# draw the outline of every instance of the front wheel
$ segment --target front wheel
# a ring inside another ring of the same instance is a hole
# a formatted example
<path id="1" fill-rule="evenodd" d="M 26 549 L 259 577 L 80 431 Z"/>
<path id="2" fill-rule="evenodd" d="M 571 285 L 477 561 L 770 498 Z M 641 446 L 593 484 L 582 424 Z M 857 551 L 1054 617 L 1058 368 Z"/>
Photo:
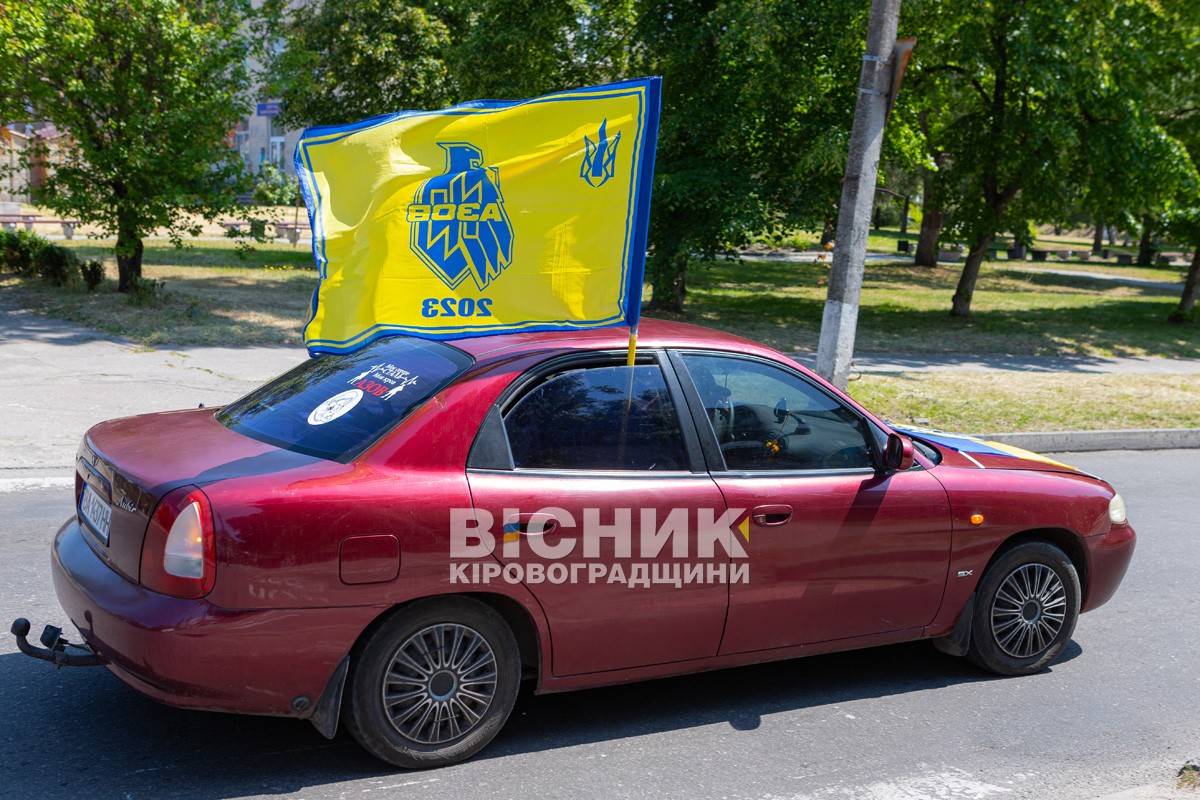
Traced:
<path id="1" fill-rule="evenodd" d="M 1024 675 L 1037 673 L 1059 657 L 1072 635 L 1079 615 L 1081 590 L 1077 572 L 1072 562 L 1059 548 L 1045 542 L 1029 542 L 1015 547 L 1002 554 L 984 575 L 979 587 L 968 658 L 982 668 L 1003 675 Z"/>
<path id="2" fill-rule="evenodd" d="M 399 610 L 372 633 L 352 668 L 346 699 L 346 726 L 364 748 L 384 761 L 404 768 L 423 768 L 450 764 L 473 756 L 494 738 L 509 716 L 519 690 L 520 660 L 516 639 L 502 617 L 490 607 L 468 598 L 423 600 Z"/>

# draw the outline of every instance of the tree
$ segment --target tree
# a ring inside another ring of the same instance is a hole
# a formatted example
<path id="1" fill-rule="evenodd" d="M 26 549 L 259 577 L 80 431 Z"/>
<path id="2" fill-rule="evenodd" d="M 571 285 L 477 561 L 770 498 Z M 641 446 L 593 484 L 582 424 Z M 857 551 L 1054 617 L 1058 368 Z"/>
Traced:
<path id="1" fill-rule="evenodd" d="M 1163 4 L 1166 29 L 1176 34 L 1173 41 L 1168 41 L 1161 51 L 1168 55 L 1165 65 L 1150 88 L 1149 106 L 1153 109 L 1162 125 L 1186 150 L 1194 169 L 1188 181 L 1183 182 L 1165 218 L 1165 230 L 1192 250 L 1192 258 L 1179 303 L 1167 319 L 1174 323 L 1195 323 L 1195 305 L 1200 296 L 1200 175 L 1200 118 L 1200 71 L 1196 66 L 1200 61 L 1200 7 L 1190 0 L 1166 0 Z"/>
<path id="2" fill-rule="evenodd" d="M 766 229 L 821 224 L 836 206 L 844 167 L 868 5 L 819 0 L 792 2 L 718 2 L 714 0 L 645 1 L 639 4 L 634 69 L 663 76 L 664 93 L 650 233 L 651 251 L 647 269 L 654 288 L 653 304 L 660 309 L 681 310 L 686 293 L 686 275 L 696 256 L 711 257 Z"/>
<path id="3" fill-rule="evenodd" d="M 427 8 L 424 4 L 391 2 L 384 0 L 323 0 L 309 4 L 270 0 L 261 9 L 268 28 L 282 32 L 282 48 L 268 61 L 268 89 L 282 101 L 281 124 L 298 127 L 319 124 L 343 124 L 385 113 L 443 107 L 454 95 L 454 80 L 446 61 L 452 39 L 450 25 L 437 15 L 441 9 L 453 24 L 463 18 L 452 8 Z"/>
<path id="4" fill-rule="evenodd" d="M 475 5 L 449 53 L 460 99 L 488 98 L 522 99 L 582 85 L 604 83 L 624 77 L 628 56 L 625 45 L 635 23 L 630 0 L 483 0 Z"/>
<path id="5" fill-rule="evenodd" d="M 1076 170 L 1087 139 L 1128 141 L 1128 134 L 1113 130 L 1113 126 L 1140 124 L 1139 137 L 1152 144 L 1157 138 L 1149 117 L 1129 115 L 1139 108 L 1136 88 L 1142 74 L 1131 66 L 1143 55 L 1135 33 L 1154 25 L 1157 4 L 1144 0 L 1030 0 L 1026 2 L 946 3 L 935 0 L 915 0 L 910 5 L 926 46 L 918 50 L 913 63 L 920 80 L 941 84 L 939 95 L 953 100 L 930 105 L 932 111 L 943 114 L 940 142 L 948 161 L 939 180 L 961 192 L 955 207 L 954 227 L 971 245 L 952 303 L 952 315 L 967 317 L 983 257 L 999 230 L 1027 230 L 1029 220 L 1058 218 L 1077 192 Z M 1144 185 L 1162 188 L 1162 181 L 1148 181 Z M 1163 165 L 1161 156 L 1151 163 Z"/>
<path id="6" fill-rule="evenodd" d="M 245 109 L 247 43 L 241 21 L 249 6 L 242 0 L 200 0 L 184 3 L 167 0 L 90 0 L 86 3 L 63 3 L 52 0 L 27 0 L 0 6 L 0 24 L 21 47 L 0 51 L 0 73 L 24 119 L 52 121 L 63 134 L 46 183 L 35 193 L 38 202 L 116 236 L 120 291 L 129 291 L 141 273 L 143 238 L 155 229 L 166 228 L 177 241 L 184 232 L 198 232 L 196 216 L 210 220 L 233 208 L 242 166 L 224 140 Z M 30 159 L 50 158 L 43 145 L 32 148 Z"/>

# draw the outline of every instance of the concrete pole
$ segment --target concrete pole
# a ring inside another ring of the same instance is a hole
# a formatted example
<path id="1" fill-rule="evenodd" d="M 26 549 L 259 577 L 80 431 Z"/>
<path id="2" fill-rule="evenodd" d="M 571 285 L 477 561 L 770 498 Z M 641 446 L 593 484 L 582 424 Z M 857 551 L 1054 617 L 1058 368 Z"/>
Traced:
<path id="1" fill-rule="evenodd" d="M 896 39 L 901 0 L 872 0 L 869 25 L 838 219 L 836 239 L 817 355 L 817 372 L 840 389 L 846 389 L 853 352 L 867 244 L 892 72 L 889 61 Z"/>

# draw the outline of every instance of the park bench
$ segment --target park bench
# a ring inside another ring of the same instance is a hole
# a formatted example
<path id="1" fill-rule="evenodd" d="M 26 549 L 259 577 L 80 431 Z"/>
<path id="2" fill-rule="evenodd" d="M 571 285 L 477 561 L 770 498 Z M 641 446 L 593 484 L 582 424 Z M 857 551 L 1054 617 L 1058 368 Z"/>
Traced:
<path id="1" fill-rule="evenodd" d="M 26 231 L 32 233 L 36 224 L 60 224 L 64 238 L 69 240 L 73 239 L 75 229 L 79 224 L 79 220 L 71 220 L 43 218 L 35 214 L 5 214 L 0 216 L 0 224 L 6 231 L 15 232 L 18 224 L 24 225 Z"/>
<path id="2" fill-rule="evenodd" d="M 240 221 L 223 221 L 219 223 L 234 235 L 266 236 L 267 221 L 263 220 Z M 286 222 L 271 222 L 275 229 L 274 239 L 282 236 L 286 237 L 291 244 L 296 244 L 301 234 L 310 230 L 307 222 L 290 223 Z"/>
<path id="3" fill-rule="evenodd" d="M 287 223 L 289 222 L 277 222 L 275 225 L 277 236 L 285 236 L 291 245 L 297 244 L 301 233 L 307 233 L 309 230 L 309 224 L 305 222 Z"/>
<path id="4" fill-rule="evenodd" d="M 237 220 L 233 221 L 223 221 L 219 223 L 228 230 L 231 235 L 239 235 L 243 234 L 254 235 L 262 235 L 265 231 L 266 222 L 261 220 L 246 221 L 244 220 Z"/>

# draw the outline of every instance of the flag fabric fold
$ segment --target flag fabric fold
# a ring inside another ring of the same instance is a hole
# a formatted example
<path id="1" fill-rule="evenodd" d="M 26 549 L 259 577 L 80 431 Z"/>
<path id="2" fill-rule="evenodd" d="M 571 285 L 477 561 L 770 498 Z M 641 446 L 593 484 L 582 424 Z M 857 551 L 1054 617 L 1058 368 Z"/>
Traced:
<path id="1" fill-rule="evenodd" d="M 383 335 L 404 333 L 430 338 L 627 325 L 635 329 L 639 317 L 660 99 L 660 78 L 647 78 L 562 92 L 524 101 L 476 101 L 437 111 L 407 111 L 347 125 L 306 129 L 296 148 L 295 163 L 309 215 L 319 280 L 304 338 L 311 354 L 351 351 Z"/>

